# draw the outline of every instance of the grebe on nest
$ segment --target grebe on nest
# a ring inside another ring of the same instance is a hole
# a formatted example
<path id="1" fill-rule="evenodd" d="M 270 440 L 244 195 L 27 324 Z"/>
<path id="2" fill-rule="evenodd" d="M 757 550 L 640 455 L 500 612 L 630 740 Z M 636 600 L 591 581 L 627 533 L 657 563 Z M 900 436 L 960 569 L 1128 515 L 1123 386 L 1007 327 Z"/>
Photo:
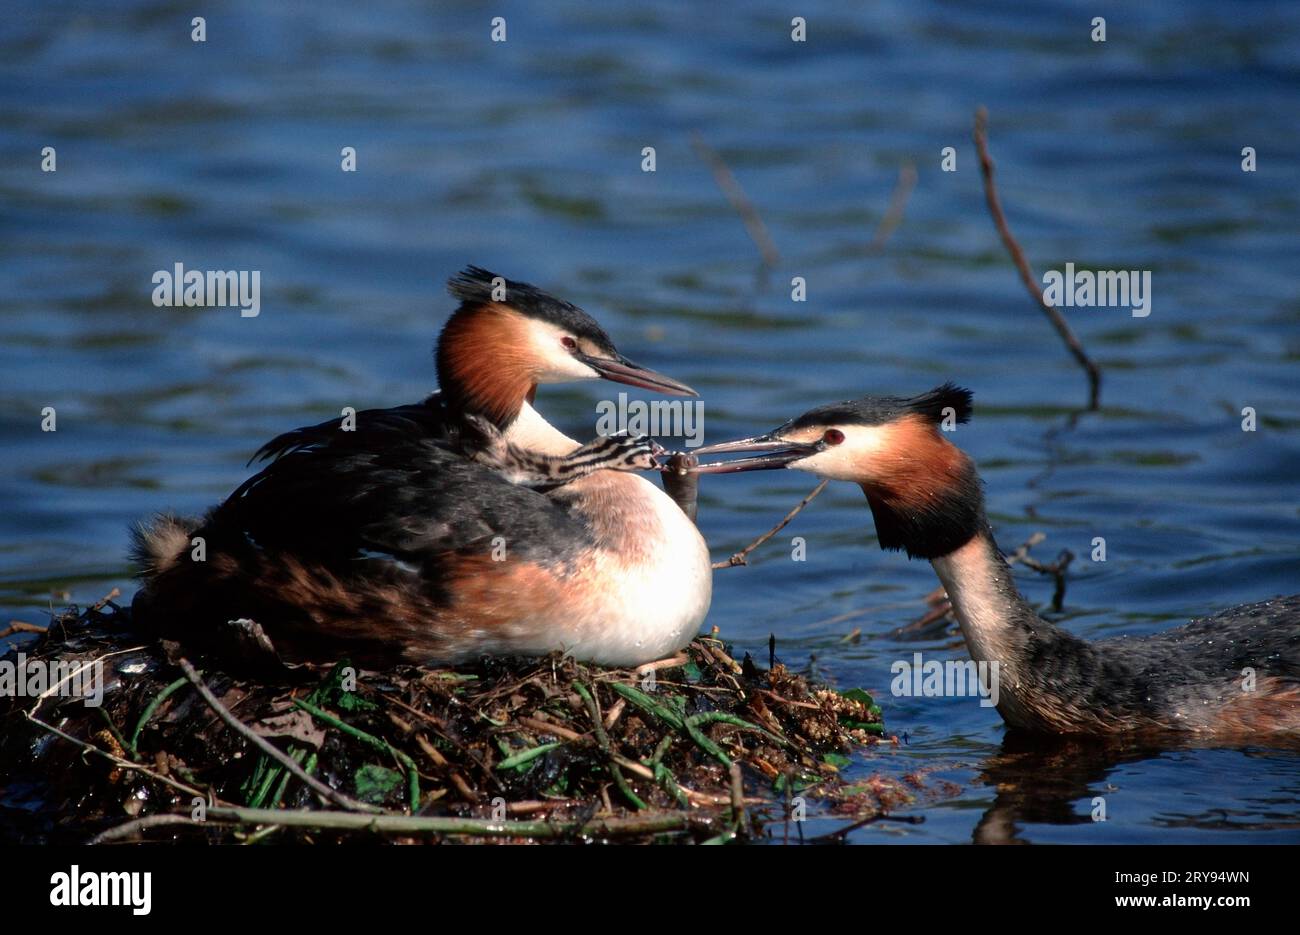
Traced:
<path id="1" fill-rule="evenodd" d="M 357 412 L 353 432 L 334 419 L 279 435 L 254 456 L 271 462 L 198 522 L 163 515 L 136 533 L 135 553 L 145 581 L 132 606 L 138 621 L 171 639 L 222 652 L 254 646 L 287 662 L 334 662 L 344 655 L 363 665 L 462 661 L 484 655 L 541 655 L 560 649 L 588 662 L 633 666 L 669 655 L 693 638 L 710 605 L 712 579 L 707 546 L 682 506 L 633 470 L 657 467 L 660 450 L 634 438 L 601 439 L 582 447 L 546 422 L 530 404 L 538 384 L 602 378 L 677 395 L 696 395 L 688 386 L 624 359 L 598 324 L 582 310 L 532 287 L 471 266 L 448 284 L 461 303 L 440 333 L 436 354 L 440 391 L 417 404 Z M 197 561 L 196 538 L 206 553 Z"/>
<path id="2" fill-rule="evenodd" d="M 948 384 L 913 398 L 869 397 L 814 409 L 763 435 L 699 448 L 695 453 L 768 452 L 754 457 L 699 466 L 697 473 L 723 473 L 786 467 L 861 485 L 871 509 L 880 546 L 930 560 L 948 595 L 973 660 L 998 664 L 999 712 L 1009 727 L 1061 734 L 1112 734 L 1147 730 L 1189 732 L 1222 737 L 1300 733 L 1300 595 L 1237 607 L 1155 635 L 1086 641 L 1039 617 L 1017 590 L 1010 570 L 994 542 L 985 516 L 980 479 L 970 458 L 948 441 L 938 427 L 946 414 L 965 423 L 971 412 L 971 392 Z M 1246 690 L 1247 668 L 1255 672 L 1254 690 Z"/>

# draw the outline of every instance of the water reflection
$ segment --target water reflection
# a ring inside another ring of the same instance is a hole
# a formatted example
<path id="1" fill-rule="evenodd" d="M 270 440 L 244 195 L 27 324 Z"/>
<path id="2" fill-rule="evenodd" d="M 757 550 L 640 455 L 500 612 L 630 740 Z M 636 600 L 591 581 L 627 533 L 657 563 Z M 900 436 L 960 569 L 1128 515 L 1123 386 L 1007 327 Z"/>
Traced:
<path id="1" fill-rule="evenodd" d="M 997 792 L 973 830 L 973 844 L 1031 844 L 1026 825 L 1092 825 L 1096 815 L 1108 816 L 1113 794 L 1122 792 L 1109 781 L 1119 768 L 1169 756 L 1172 752 L 1214 749 L 1202 742 L 1181 738 L 1052 738 L 1013 731 L 1006 734 L 1000 751 L 983 762 L 978 781 Z M 1246 824 L 1259 830 L 1286 830 L 1300 828 L 1300 821 L 1293 817 L 1263 819 L 1251 810 L 1230 808 L 1221 805 L 1166 820 L 1167 824 L 1204 829 L 1242 829 Z M 1252 748 L 1239 751 L 1248 756 L 1293 758 L 1300 750 L 1300 737 L 1289 747 L 1261 750 Z"/>

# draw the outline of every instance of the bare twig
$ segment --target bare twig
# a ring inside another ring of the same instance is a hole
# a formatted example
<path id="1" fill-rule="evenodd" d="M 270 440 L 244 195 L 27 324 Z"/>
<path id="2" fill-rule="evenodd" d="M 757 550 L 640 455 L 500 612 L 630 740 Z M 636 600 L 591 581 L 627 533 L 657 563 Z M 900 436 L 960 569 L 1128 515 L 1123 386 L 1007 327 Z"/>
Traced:
<path id="1" fill-rule="evenodd" d="M 828 480 L 823 480 L 775 526 L 767 532 L 760 536 L 743 549 L 724 561 L 713 563 L 711 567 L 715 569 L 730 567 L 747 564 L 747 558 L 750 553 L 778 533 L 822 491 L 828 484 Z"/>
<path id="2" fill-rule="evenodd" d="M 599 749 L 609 760 L 608 769 L 617 787 L 624 797 L 638 810 L 645 810 L 648 806 L 636 794 L 622 772 L 604 726 L 598 703 L 591 691 L 580 681 L 575 680 L 571 686 L 579 695 L 585 704 L 592 722 L 593 732 Z"/>
<path id="3" fill-rule="evenodd" d="M 109 593 L 89 609 L 92 612 L 98 612 L 104 607 L 110 604 L 117 598 L 121 596 L 121 592 L 119 588 L 113 587 Z"/>
<path id="4" fill-rule="evenodd" d="M 184 815 L 152 816 L 148 819 L 137 819 L 102 833 L 92 840 L 100 842 L 128 837 L 145 828 L 164 824 L 201 826 L 228 823 L 359 831 L 398 834 L 439 834 L 484 837 L 549 839 L 575 837 L 608 837 L 631 836 L 687 830 L 695 819 L 688 813 L 682 811 L 644 817 L 594 819 L 586 822 L 520 821 L 499 821 L 488 819 L 357 814 L 348 812 L 214 807 L 207 810 L 205 821 L 195 821 Z"/>
<path id="5" fill-rule="evenodd" d="M 194 797 L 208 798 L 202 791 L 154 771 L 138 763 L 132 762 L 73 736 L 36 717 L 32 712 L 27 712 L 26 716 L 29 721 L 41 728 L 81 748 L 84 752 L 99 756 L 111 762 L 121 769 L 138 772 L 163 784 Z"/>
<path id="6" fill-rule="evenodd" d="M 1046 539 L 1046 534 L 1041 531 L 1036 531 L 1010 555 L 1006 559 L 1008 565 L 1013 565 L 1017 563 L 1024 563 L 1032 568 L 1028 554 L 1031 549 Z"/>
<path id="7" fill-rule="evenodd" d="M 604 724 L 604 728 L 607 732 L 612 730 L 618 722 L 626 708 L 626 703 L 625 699 L 620 698 L 609 709 L 605 715 Z"/>
<path id="8" fill-rule="evenodd" d="M 770 235 L 758 211 L 746 194 L 721 156 L 695 133 L 692 137 L 692 145 L 698 154 L 709 166 L 717 183 L 740 216 L 752 240 L 758 249 L 764 265 L 771 268 L 779 264 L 780 256 Z"/>
<path id="9" fill-rule="evenodd" d="M 731 797 L 731 818 L 734 826 L 740 833 L 748 835 L 750 831 L 749 817 L 744 806 L 743 781 L 740 762 L 733 762 L 730 767 Z"/>
<path id="10" fill-rule="evenodd" d="M 188 815 L 172 814 L 157 814 L 132 820 L 99 833 L 85 842 L 89 845 L 98 845 L 136 836 L 143 831 L 154 827 L 183 825 L 199 827 L 202 826 Z"/>
<path id="11" fill-rule="evenodd" d="M 882 812 L 857 821 L 832 832 L 808 839 L 802 843 L 819 845 L 837 843 L 842 843 L 849 833 L 871 824 L 882 821 L 896 822 L 907 824 L 923 824 L 925 820 L 924 816 L 895 816 Z"/>
<path id="12" fill-rule="evenodd" d="M 530 717 L 519 717 L 518 724 L 543 734 L 549 734 L 570 742 L 589 744 L 597 743 L 593 734 L 580 734 L 547 720 Z M 648 781 L 654 781 L 655 773 L 643 764 L 622 756 L 611 749 L 608 753 L 613 762 L 634 775 Z M 691 804 L 698 806 L 715 806 L 723 803 L 727 800 L 723 796 L 697 792 L 691 789 L 681 787 Z"/>
<path id="13" fill-rule="evenodd" d="M 831 627 L 860 618 L 869 614 L 891 610 L 909 608 L 914 606 L 915 600 L 908 600 L 867 606 L 839 614 L 823 620 L 817 621 L 810 626 L 814 629 Z M 944 597 L 942 588 L 935 589 L 940 598 Z"/>
<path id="14" fill-rule="evenodd" d="M 787 706 L 803 708 L 811 710 L 821 710 L 821 706 L 813 703 L 797 701 L 783 697 L 767 689 L 757 689 L 759 693 L 771 698 Z"/>
<path id="15" fill-rule="evenodd" d="M 933 625 L 946 618 L 952 611 L 952 604 L 945 596 L 942 600 L 933 606 L 923 615 L 905 626 L 898 628 L 894 635 L 908 634 L 927 631 Z M 946 624 L 938 630 L 945 630 Z"/>
<path id="16" fill-rule="evenodd" d="M 1042 563 L 1025 555 L 1021 560 L 1026 566 L 1042 574 L 1050 574 L 1053 578 L 1055 584 L 1051 607 L 1054 612 L 1058 612 L 1062 609 L 1066 586 L 1065 572 L 1074 558 L 1074 554 L 1068 550 L 1063 550 L 1058 556 L 1056 561 L 1051 563 Z"/>
<path id="17" fill-rule="evenodd" d="M 544 734 L 550 734 L 568 742 L 596 744 L 594 734 L 581 734 L 547 720 L 531 717 L 520 717 L 516 720 L 522 726 Z M 609 754 L 613 762 L 630 773 L 648 781 L 655 781 L 655 773 L 643 764 L 627 758 L 610 749 Z M 703 793 L 684 787 L 680 787 L 693 806 L 716 806 L 729 801 L 725 796 Z"/>
<path id="18" fill-rule="evenodd" d="M 40 719 L 36 714 L 45 700 L 59 690 L 62 686 L 82 672 L 111 657 L 126 654 L 140 650 L 144 646 L 134 646 L 104 654 L 85 662 L 39 695 L 32 707 L 24 712 L 26 719 L 37 726 L 81 748 L 84 752 L 104 758 L 120 768 L 140 773 L 170 787 L 193 796 L 204 797 L 203 793 L 194 787 L 167 777 L 142 765 L 112 753 L 78 738 Z M 114 593 L 105 598 L 106 603 L 117 592 L 114 588 Z"/>
<path id="19" fill-rule="evenodd" d="M 721 665 L 731 673 L 741 672 L 741 666 L 725 651 L 723 642 L 715 636 L 709 637 L 699 637 L 694 645 L 699 646 L 702 652 L 715 662 Z M 716 626 L 713 633 L 717 633 Z"/>
<path id="20" fill-rule="evenodd" d="M 552 735 L 571 742 L 587 742 L 591 736 L 582 734 L 548 720 L 543 720 L 539 717 L 518 716 L 516 720 L 519 725 L 540 733 Z"/>
<path id="21" fill-rule="evenodd" d="M 876 253 L 883 249 L 884 245 L 902 220 L 908 201 L 917 181 L 917 171 L 914 163 L 909 160 L 900 167 L 898 179 L 892 194 L 889 206 L 877 229 L 874 237 L 868 249 L 869 253 Z"/>
<path id="22" fill-rule="evenodd" d="M 637 676 L 644 677 L 651 672 L 660 670 L 680 667 L 690 661 L 689 655 L 683 652 L 673 656 L 638 666 L 634 671 Z"/>
<path id="23" fill-rule="evenodd" d="M 12 620 L 8 626 L 2 631 L 0 631 L 0 638 L 8 637 L 17 633 L 26 633 L 43 634 L 47 632 L 47 627 L 42 625 L 16 620 Z"/>
<path id="24" fill-rule="evenodd" d="M 1024 253 L 1009 228 L 994 181 L 994 166 L 987 147 L 987 109 L 981 106 L 976 113 L 973 138 L 979 155 L 986 197 L 990 213 L 1004 245 L 1010 254 L 1029 293 L 1051 322 L 1073 356 L 1086 373 L 1089 381 L 1089 409 L 1096 410 L 1099 405 L 1101 374 L 1098 365 L 1088 356 L 1081 343 L 1060 311 L 1046 301 Z"/>
<path id="25" fill-rule="evenodd" d="M 275 760 L 287 770 L 319 795 L 347 809 L 374 814 L 383 814 L 383 809 L 354 799 L 332 788 L 309 774 L 294 760 L 236 718 L 207 687 L 198 673 L 187 659 L 181 658 L 178 664 L 204 700 L 223 722 L 240 734 L 265 754 Z"/>
<path id="26" fill-rule="evenodd" d="M 84 662 L 74 670 L 68 673 L 56 683 L 52 684 L 39 695 L 35 703 L 27 712 L 27 717 L 32 720 L 46 698 L 57 693 L 62 686 L 77 677 L 81 673 L 98 665 L 102 665 L 103 660 L 116 656 L 138 651 L 145 648 L 142 644 L 107 653 Z"/>

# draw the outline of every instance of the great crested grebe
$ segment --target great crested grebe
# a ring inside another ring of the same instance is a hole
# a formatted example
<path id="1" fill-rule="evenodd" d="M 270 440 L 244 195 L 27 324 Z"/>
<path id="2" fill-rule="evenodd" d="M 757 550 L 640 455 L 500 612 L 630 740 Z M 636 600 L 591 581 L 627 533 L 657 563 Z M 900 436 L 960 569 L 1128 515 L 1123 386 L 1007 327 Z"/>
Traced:
<path id="1" fill-rule="evenodd" d="M 696 455 L 726 452 L 766 452 L 753 457 L 701 465 L 697 473 L 724 473 L 786 467 L 861 485 L 871 509 L 880 546 L 930 560 L 947 593 L 973 660 L 998 664 L 999 712 L 1010 727 L 1062 734 L 1113 734 L 1146 730 L 1190 732 L 1224 737 L 1300 733 L 1300 595 L 1237 607 L 1152 636 L 1086 641 L 1039 617 L 1017 590 L 1010 570 L 993 540 L 984 511 L 981 483 L 971 459 L 946 439 L 939 426 L 945 419 L 966 423 L 971 413 L 971 392 L 949 384 L 913 398 L 867 397 L 814 409 L 761 436 L 697 448 Z"/>
<path id="2" fill-rule="evenodd" d="M 288 662 L 332 662 L 344 655 L 363 665 L 461 661 L 484 655 L 539 655 L 563 649 L 580 659 L 610 665 L 636 665 L 667 656 L 694 637 L 710 605 L 712 582 L 708 549 L 690 517 L 655 484 L 629 471 L 659 466 L 646 441 L 604 438 L 582 447 L 546 422 L 530 404 L 538 384 L 603 378 L 678 395 L 696 395 L 688 386 L 626 360 L 588 314 L 525 283 L 507 281 L 471 266 L 448 284 L 460 304 L 440 333 L 436 353 L 440 391 L 417 404 L 358 412 L 351 431 L 338 418 L 279 435 L 254 456 L 271 462 L 198 522 L 163 514 L 135 534 L 135 551 L 145 581 L 132 606 L 139 622 L 177 641 L 220 650 L 247 645 L 250 625 L 260 631 L 253 642 Z"/>

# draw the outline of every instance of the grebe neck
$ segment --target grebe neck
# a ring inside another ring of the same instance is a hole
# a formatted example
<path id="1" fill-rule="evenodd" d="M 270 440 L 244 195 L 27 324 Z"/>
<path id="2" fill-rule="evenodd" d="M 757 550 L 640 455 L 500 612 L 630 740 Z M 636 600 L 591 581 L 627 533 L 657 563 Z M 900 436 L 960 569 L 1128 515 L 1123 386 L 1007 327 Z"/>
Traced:
<path id="1" fill-rule="evenodd" d="M 998 662 L 1005 665 L 1022 651 L 1026 641 L 1036 629 L 1056 627 L 1038 617 L 1016 587 L 1011 570 L 987 530 L 982 530 L 949 554 L 930 559 L 931 563 L 946 591 L 972 656 L 978 662 Z"/>
<path id="2" fill-rule="evenodd" d="M 527 401 L 521 405 L 518 414 L 504 430 L 505 440 L 523 449 L 541 454 L 558 455 L 568 455 L 579 447 L 579 443 L 556 428 L 544 419 Z"/>
<path id="3" fill-rule="evenodd" d="M 1109 718 L 1126 716 L 1116 705 L 1112 711 L 1107 702 L 1118 700 L 1127 684 L 1117 671 L 1110 671 L 1097 647 L 1040 618 L 1016 588 L 1010 568 L 986 528 L 952 552 L 930 560 L 948 595 L 973 661 L 986 664 L 998 684 L 997 710 L 1009 726 L 1054 732 L 1093 731 Z"/>
<path id="4" fill-rule="evenodd" d="M 1034 666 L 1036 655 L 1045 645 L 1068 650 L 1076 656 L 1093 654 L 1089 645 L 1039 617 L 1017 589 L 1010 568 L 994 542 L 985 513 L 981 481 L 969 457 L 928 426 L 908 437 L 909 450 L 926 468 L 920 471 L 908 466 L 913 462 L 883 463 L 870 483 L 861 484 L 872 511 L 878 540 L 882 549 L 906 551 L 910 557 L 929 560 L 946 590 L 972 656 L 976 663 L 997 663 L 1004 676 L 1015 673 L 1025 677 Z"/>

